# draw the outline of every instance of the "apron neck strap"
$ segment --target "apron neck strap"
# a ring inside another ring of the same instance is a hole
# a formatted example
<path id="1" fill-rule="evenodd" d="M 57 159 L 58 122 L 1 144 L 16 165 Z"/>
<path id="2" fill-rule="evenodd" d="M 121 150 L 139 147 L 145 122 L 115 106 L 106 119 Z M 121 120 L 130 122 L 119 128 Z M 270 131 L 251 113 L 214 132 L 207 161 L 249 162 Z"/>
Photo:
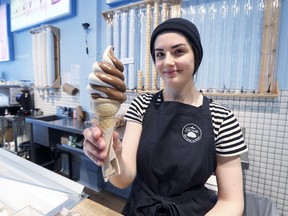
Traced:
<path id="1" fill-rule="evenodd" d="M 210 99 L 208 97 L 204 96 L 203 97 L 203 109 L 209 109 Z"/>
<path id="2" fill-rule="evenodd" d="M 163 101 L 163 90 L 157 92 L 153 95 L 153 99 L 152 100 L 154 105 L 158 108 L 161 104 Z M 209 107 L 210 99 L 208 97 L 204 96 L 203 97 L 203 106 L 202 104 L 203 109 L 209 109 Z"/>
<path id="3" fill-rule="evenodd" d="M 153 96 L 153 97 L 152 101 L 153 99 L 153 105 L 154 103 L 155 107 L 159 108 L 159 107 L 163 101 L 163 90 L 156 92 Z"/>

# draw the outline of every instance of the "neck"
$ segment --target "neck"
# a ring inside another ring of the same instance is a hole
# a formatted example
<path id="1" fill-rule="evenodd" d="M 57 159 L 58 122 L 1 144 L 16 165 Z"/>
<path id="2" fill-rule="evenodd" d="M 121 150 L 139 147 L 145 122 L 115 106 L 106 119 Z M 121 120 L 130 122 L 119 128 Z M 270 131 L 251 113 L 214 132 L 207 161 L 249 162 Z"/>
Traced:
<path id="1" fill-rule="evenodd" d="M 178 91 L 174 89 L 165 88 L 163 91 L 163 95 L 164 101 L 175 101 L 183 103 L 192 105 L 197 107 L 202 105 L 203 96 L 199 93 L 194 85 L 188 88 L 184 88 L 179 91 Z"/>

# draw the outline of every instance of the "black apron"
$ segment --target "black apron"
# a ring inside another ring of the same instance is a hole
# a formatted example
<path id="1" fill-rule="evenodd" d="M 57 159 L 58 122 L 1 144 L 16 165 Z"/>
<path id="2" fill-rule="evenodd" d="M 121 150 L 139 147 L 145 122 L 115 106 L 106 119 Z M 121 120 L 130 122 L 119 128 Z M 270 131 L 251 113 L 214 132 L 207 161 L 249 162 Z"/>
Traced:
<path id="1" fill-rule="evenodd" d="M 127 203 L 122 213 L 127 216 L 138 216 L 167 215 L 176 216 L 198 216 L 205 215 L 214 205 L 210 198 L 209 192 L 204 185 L 216 168 L 216 154 L 214 136 L 211 114 L 209 108 L 209 99 L 204 97 L 202 107 L 197 107 L 177 102 L 158 102 L 163 100 L 162 91 L 155 94 L 145 113 L 143 121 L 143 128 L 137 153 L 137 175 L 133 183 L 130 195 Z"/>

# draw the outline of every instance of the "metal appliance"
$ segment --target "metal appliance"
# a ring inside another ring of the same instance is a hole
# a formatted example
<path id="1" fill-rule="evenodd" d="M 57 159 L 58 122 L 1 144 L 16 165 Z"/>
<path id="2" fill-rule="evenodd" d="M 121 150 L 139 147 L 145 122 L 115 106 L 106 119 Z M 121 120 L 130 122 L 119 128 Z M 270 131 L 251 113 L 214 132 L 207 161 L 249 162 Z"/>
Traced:
<path id="1" fill-rule="evenodd" d="M 19 85 L 8 85 L 4 84 L 6 85 L 0 85 L 0 115 L 3 116 L 8 114 L 15 115 L 20 108 L 20 106 L 18 102 L 16 100 L 16 96 L 20 93 L 23 88 Z"/>

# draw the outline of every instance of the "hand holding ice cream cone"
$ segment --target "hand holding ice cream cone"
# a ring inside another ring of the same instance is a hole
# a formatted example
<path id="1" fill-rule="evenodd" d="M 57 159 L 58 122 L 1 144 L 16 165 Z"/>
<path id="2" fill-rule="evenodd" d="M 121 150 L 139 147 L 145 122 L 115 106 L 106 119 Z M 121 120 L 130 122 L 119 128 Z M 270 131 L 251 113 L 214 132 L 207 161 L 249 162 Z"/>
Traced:
<path id="1" fill-rule="evenodd" d="M 108 46 L 105 51 L 103 55 L 103 62 L 97 62 L 93 64 L 93 72 L 89 74 L 88 81 L 89 79 L 89 84 L 87 88 L 91 96 L 91 107 L 93 110 L 97 119 L 97 124 L 102 132 L 102 136 L 106 143 L 106 151 L 108 155 L 104 162 L 102 166 L 102 170 L 103 176 L 106 182 L 110 176 L 120 174 L 120 170 L 117 158 L 114 151 L 113 147 L 113 140 L 112 136 L 117 120 L 115 116 L 119 109 L 121 105 L 126 99 L 125 90 L 126 92 L 126 86 L 124 82 L 124 77 L 123 72 L 124 68 L 123 65 L 114 55 L 112 46 Z"/>

